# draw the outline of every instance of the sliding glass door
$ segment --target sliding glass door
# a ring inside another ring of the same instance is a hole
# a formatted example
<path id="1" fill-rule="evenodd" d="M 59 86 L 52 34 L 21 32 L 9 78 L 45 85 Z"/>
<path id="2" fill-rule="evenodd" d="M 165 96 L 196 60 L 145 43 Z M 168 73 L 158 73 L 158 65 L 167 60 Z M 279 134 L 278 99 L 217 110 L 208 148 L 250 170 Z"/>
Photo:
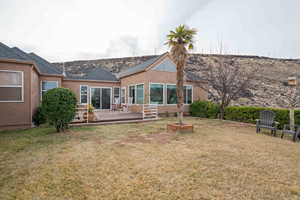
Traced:
<path id="1" fill-rule="evenodd" d="M 91 88 L 91 93 L 90 91 L 91 97 L 91 102 L 92 106 L 96 109 L 111 109 L 111 101 L 112 89 L 110 88 Z"/>

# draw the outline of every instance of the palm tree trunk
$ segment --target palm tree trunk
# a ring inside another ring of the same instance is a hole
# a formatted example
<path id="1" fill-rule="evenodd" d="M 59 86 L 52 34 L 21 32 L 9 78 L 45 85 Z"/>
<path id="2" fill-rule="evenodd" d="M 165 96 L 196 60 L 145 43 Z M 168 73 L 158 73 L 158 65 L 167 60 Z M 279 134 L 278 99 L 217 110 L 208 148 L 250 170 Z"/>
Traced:
<path id="1" fill-rule="evenodd" d="M 183 106 L 184 102 L 183 95 L 183 67 L 184 65 L 180 63 L 177 68 L 177 86 L 176 84 L 177 91 L 177 95 L 178 99 L 177 99 L 178 117 L 178 121 L 181 126 L 183 123 Z"/>

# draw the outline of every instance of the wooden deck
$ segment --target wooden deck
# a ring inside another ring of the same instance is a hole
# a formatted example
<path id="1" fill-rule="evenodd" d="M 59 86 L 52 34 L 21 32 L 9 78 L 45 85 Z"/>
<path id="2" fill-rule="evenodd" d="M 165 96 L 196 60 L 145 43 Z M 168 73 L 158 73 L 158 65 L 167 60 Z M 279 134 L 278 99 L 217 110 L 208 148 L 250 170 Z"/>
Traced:
<path id="1" fill-rule="evenodd" d="M 116 121 L 120 121 L 137 120 L 142 120 L 143 118 L 143 117 L 142 113 L 122 112 L 124 111 L 96 111 L 94 112 L 95 116 L 95 122 L 101 122 Z"/>

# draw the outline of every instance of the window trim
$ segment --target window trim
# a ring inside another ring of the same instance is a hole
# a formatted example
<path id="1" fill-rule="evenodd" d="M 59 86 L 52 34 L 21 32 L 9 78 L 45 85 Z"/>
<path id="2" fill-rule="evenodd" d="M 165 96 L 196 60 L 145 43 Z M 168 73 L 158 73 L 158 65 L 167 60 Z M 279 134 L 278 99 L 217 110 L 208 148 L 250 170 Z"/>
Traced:
<path id="1" fill-rule="evenodd" d="M 194 93 L 192 92 L 194 92 L 193 89 L 193 85 L 183 85 L 186 86 L 190 86 L 192 91 L 191 100 L 191 104 L 186 104 L 184 101 L 184 105 L 191 105 L 193 102 Z"/>
<path id="2" fill-rule="evenodd" d="M 121 86 L 120 94 L 121 102 L 120 100 L 121 104 L 126 104 L 127 100 L 126 102 L 127 98 L 126 97 L 126 93 L 127 89 L 126 91 L 126 86 L 122 87 Z M 125 90 L 124 97 L 124 103 L 122 103 L 122 92 L 123 88 Z"/>
<path id="3" fill-rule="evenodd" d="M 97 88 L 102 89 L 102 88 L 106 89 L 110 89 L 110 109 L 96 109 L 95 107 L 95 111 L 112 110 L 112 104 L 113 98 L 112 100 L 113 96 L 112 98 L 113 94 L 113 87 L 103 86 L 93 86 L 89 87 L 89 92 L 90 96 L 89 100 L 89 104 L 92 105 L 92 96 L 91 98 L 92 93 L 91 90 L 95 88 Z M 101 93 L 101 98 L 102 96 L 102 91 Z"/>
<path id="4" fill-rule="evenodd" d="M 127 96 L 128 100 L 127 98 L 128 101 L 127 101 L 129 105 L 141 105 L 145 104 L 145 84 L 143 83 L 139 83 L 135 84 L 132 84 L 128 85 L 128 98 Z M 143 85 L 143 102 L 142 104 L 138 104 L 136 103 L 137 99 L 137 85 Z M 130 95 L 129 97 L 130 91 L 129 87 L 130 88 L 132 86 L 134 86 L 135 90 L 135 102 L 134 104 L 130 103 L 129 104 L 130 100 L 129 102 Z M 126 93 L 126 90 L 125 91 Z"/>
<path id="5" fill-rule="evenodd" d="M 119 88 L 119 93 L 120 105 L 121 103 L 121 87 L 119 86 L 114 86 L 113 88 L 113 93 L 112 91 L 113 95 L 112 99 L 113 98 L 112 100 L 114 105 L 115 104 L 114 99 L 115 101 L 115 89 L 114 91 L 115 88 Z"/>
<path id="6" fill-rule="evenodd" d="M 168 100 L 167 97 L 168 99 L 167 86 L 170 85 L 175 85 L 176 87 L 176 98 L 177 96 L 177 84 L 172 84 L 166 83 L 165 85 L 166 89 L 165 94 L 166 92 L 166 98 L 165 105 L 168 106 L 172 106 L 177 105 L 177 103 L 175 104 L 168 104 Z"/>
<path id="7" fill-rule="evenodd" d="M 59 86 L 59 82 L 58 84 L 59 81 L 55 81 L 49 80 L 51 81 L 45 80 L 41 80 L 40 83 L 40 100 L 42 100 L 42 91 L 43 93 L 42 86 L 43 82 L 56 82 L 57 87 L 56 88 L 60 87 Z"/>
<path id="8" fill-rule="evenodd" d="M 149 89 L 148 93 L 149 95 L 149 99 L 148 97 L 149 104 L 151 104 L 150 97 L 151 88 L 151 84 L 158 84 L 163 85 L 163 104 L 156 104 L 159 106 L 173 106 L 178 104 L 168 104 L 167 101 L 167 85 L 176 85 L 178 84 L 170 83 L 161 83 L 153 82 L 149 82 Z M 190 84 L 185 85 L 185 84 L 182 86 L 190 86 L 192 90 L 192 96 L 191 103 L 193 103 L 194 91 L 193 85 L 188 85 Z M 190 104 L 186 104 L 185 101 L 183 105 L 192 105 Z"/>
<path id="9" fill-rule="evenodd" d="M 80 85 L 79 91 L 80 97 L 80 104 L 83 105 L 87 105 L 89 101 L 89 86 L 87 85 Z M 81 88 L 83 87 L 87 87 L 87 102 L 86 103 L 82 103 L 81 98 L 82 94 L 81 96 Z"/>
<path id="10" fill-rule="evenodd" d="M 0 102 L 7 103 L 11 102 L 12 103 L 23 103 L 24 101 L 24 71 L 7 70 L 6 70 L 0 70 L 0 72 L 3 71 L 1 72 L 6 72 L 21 73 L 21 78 L 22 82 L 21 86 L 4 85 L 0 85 L 0 87 L 9 87 L 18 88 L 16 87 L 21 88 L 19 87 L 23 88 L 21 90 L 22 95 L 21 93 L 21 100 L 0 100 Z"/>
<path id="11" fill-rule="evenodd" d="M 148 94 L 149 92 L 149 97 L 148 101 L 149 99 L 149 104 L 152 105 L 163 106 L 167 105 L 165 104 L 166 100 L 166 83 L 150 82 L 149 83 L 149 89 Z M 158 84 L 163 85 L 163 103 L 161 104 L 151 104 L 151 84 Z"/>

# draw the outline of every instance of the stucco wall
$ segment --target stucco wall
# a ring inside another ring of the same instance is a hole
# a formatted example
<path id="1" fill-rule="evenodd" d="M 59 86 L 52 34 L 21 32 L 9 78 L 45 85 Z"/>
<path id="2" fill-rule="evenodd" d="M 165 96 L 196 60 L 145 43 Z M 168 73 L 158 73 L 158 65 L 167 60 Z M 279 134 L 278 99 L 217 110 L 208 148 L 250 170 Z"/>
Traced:
<path id="1" fill-rule="evenodd" d="M 120 87 L 120 83 L 116 82 L 105 82 L 81 81 L 67 80 L 63 80 L 62 85 L 62 87 L 71 89 L 76 95 L 76 97 L 79 104 L 80 102 L 80 85 L 88 85 L 90 87 Z M 88 97 L 89 99 L 89 94 Z"/>
<path id="2" fill-rule="evenodd" d="M 6 129 L 27 128 L 32 126 L 31 120 L 31 79 L 32 65 L 27 64 L 23 64 L 11 63 L 0 61 L 0 70 L 4 70 L 23 71 L 23 80 L 24 78 L 23 87 L 23 93 L 24 97 L 23 102 L 0 102 L 0 129 Z"/>
<path id="3" fill-rule="evenodd" d="M 144 100 L 145 104 L 149 104 L 149 87 L 150 83 L 174 84 L 176 84 L 176 72 L 157 71 L 155 70 L 148 70 L 148 71 L 135 74 L 121 79 L 121 87 L 126 87 L 126 102 L 128 99 L 128 86 L 134 84 L 139 84 L 143 83 L 144 85 Z M 207 84 L 203 82 L 202 83 L 190 82 L 186 81 L 185 80 L 184 85 L 192 85 L 193 87 L 193 101 L 200 100 L 206 100 L 207 98 L 207 93 L 197 85 L 202 84 Z M 176 105 L 159 105 L 158 107 L 159 113 L 172 112 L 177 112 L 177 108 Z M 141 112 L 142 110 L 142 106 L 132 105 L 128 109 L 134 112 Z M 189 105 L 184 105 L 184 111 L 188 113 L 189 107 Z"/>
<path id="4" fill-rule="evenodd" d="M 35 69 L 32 69 L 31 76 L 32 74 L 31 83 L 31 108 L 32 116 L 33 116 L 40 102 L 40 81 L 39 76 Z"/>

